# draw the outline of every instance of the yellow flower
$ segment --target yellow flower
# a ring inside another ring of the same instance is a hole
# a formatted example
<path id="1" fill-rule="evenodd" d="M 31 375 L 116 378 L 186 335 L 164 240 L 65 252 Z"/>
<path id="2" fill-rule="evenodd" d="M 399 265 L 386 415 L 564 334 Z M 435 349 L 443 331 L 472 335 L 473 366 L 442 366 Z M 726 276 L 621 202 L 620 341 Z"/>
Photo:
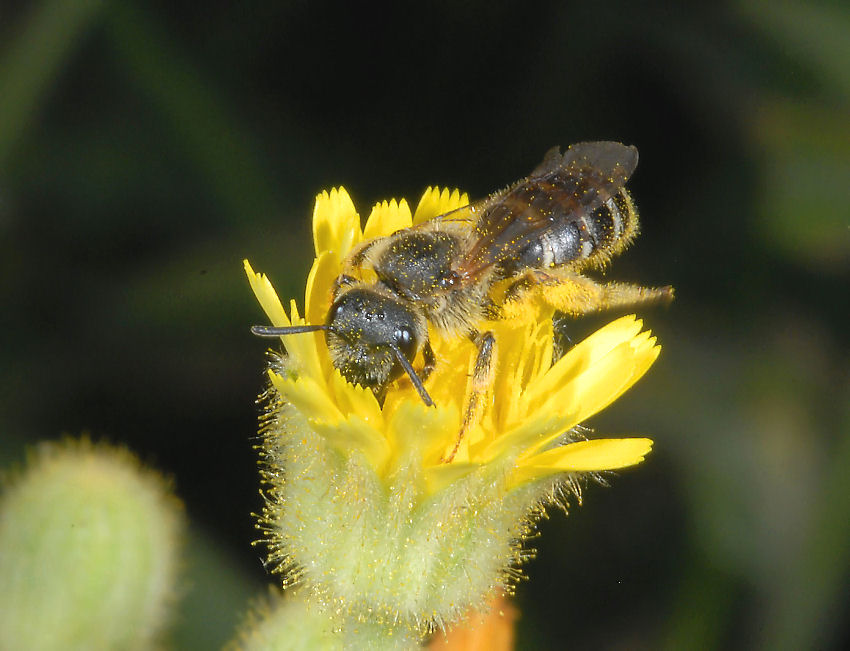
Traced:
<path id="1" fill-rule="evenodd" d="M 511 479 L 515 483 L 564 472 L 611 470 L 639 463 L 652 446 L 648 438 L 586 440 L 553 447 L 562 435 L 615 400 L 645 373 L 660 352 L 654 338 L 641 330 L 641 322 L 629 315 L 607 325 L 552 364 L 552 319 L 542 318 L 531 323 L 497 322 L 487 324 L 496 335 L 499 347 L 499 367 L 494 388 L 495 399 L 478 426 L 463 442 L 451 465 L 442 461 L 456 443 L 473 344 L 465 340 L 444 341 L 435 334 L 430 335 L 439 363 L 426 385 L 437 407 L 426 408 L 408 380 L 399 380 L 382 408 L 371 391 L 347 383 L 332 365 L 322 333 L 282 336 L 288 355 L 289 377 L 270 370 L 270 379 L 277 390 L 344 454 L 359 450 L 382 476 L 388 475 L 410 447 L 420 452 L 429 487 L 436 491 L 448 481 L 479 466 L 519 453 Z M 313 226 L 316 259 L 308 279 L 305 300 L 307 321 L 300 317 L 294 300 L 288 317 L 268 279 L 245 265 L 254 293 L 274 326 L 324 323 L 331 300 L 332 284 L 348 251 L 361 240 L 388 235 L 469 202 L 465 194 L 431 189 L 425 192 L 413 216 L 405 200 L 380 203 L 374 207 L 363 231 L 355 208 L 344 188 L 320 194 L 316 201 Z"/>
<path id="2" fill-rule="evenodd" d="M 552 313 L 542 306 L 532 319 L 488 322 L 499 349 L 491 399 L 455 453 L 475 344 L 463 338 L 442 339 L 435 331 L 429 335 L 438 363 L 425 384 L 436 406 L 426 407 L 407 376 L 392 383 L 382 405 L 370 390 L 348 383 L 334 367 L 322 331 L 281 336 L 286 352 L 270 369 L 271 401 L 265 423 L 263 460 L 268 502 L 261 521 L 274 562 L 320 602 L 361 618 L 375 615 L 419 629 L 455 621 L 470 609 L 481 605 L 495 588 L 508 587 L 523 556 L 521 543 L 529 524 L 566 481 L 572 486 L 581 474 L 626 467 L 641 462 L 653 443 L 647 438 L 584 439 L 574 433 L 576 426 L 614 401 L 646 372 L 661 350 L 633 315 L 613 321 L 553 361 Z M 428 188 L 412 215 L 406 200 L 377 203 L 361 231 L 361 220 L 347 192 L 341 188 L 318 194 L 312 223 L 316 257 L 307 281 L 303 318 L 292 299 L 288 315 L 266 275 L 255 273 L 246 260 L 245 268 L 254 293 L 273 326 L 324 324 L 331 301 L 333 283 L 349 251 L 361 241 L 385 236 L 469 203 L 464 193 Z"/>

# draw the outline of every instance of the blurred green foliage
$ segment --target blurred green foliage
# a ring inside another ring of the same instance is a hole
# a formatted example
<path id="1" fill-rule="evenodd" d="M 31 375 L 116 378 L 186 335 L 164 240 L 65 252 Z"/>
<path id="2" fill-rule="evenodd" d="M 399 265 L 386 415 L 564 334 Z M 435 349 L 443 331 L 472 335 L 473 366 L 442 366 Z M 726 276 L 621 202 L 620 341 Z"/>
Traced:
<path id="1" fill-rule="evenodd" d="M 479 197 L 527 173 L 551 145 L 612 138 L 638 145 L 642 161 L 631 184 L 643 217 L 643 235 L 609 273 L 615 279 L 677 286 L 676 305 L 644 314 L 665 349 L 647 380 L 590 425 L 605 433 L 645 433 L 658 441 L 649 462 L 612 480 L 615 489 L 589 488 L 584 507 L 547 521 L 519 597 L 521 642 L 532 648 L 842 648 L 849 640 L 847 593 L 850 561 L 850 330 L 850 125 L 850 11 L 843 2 L 741 0 L 730 3 L 484 3 L 373 6 L 257 1 L 199 8 L 190 2 L 46 1 L 3 5 L 0 27 L 0 294 L 4 345 L 0 354 L 0 449 L 8 463 L 30 442 L 84 430 L 124 443 L 172 474 L 201 539 L 190 547 L 190 567 L 203 567 L 182 607 L 221 626 L 174 633 L 178 648 L 214 647 L 264 581 L 249 513 L 260 505 L 252 446 L 265 343 L 251 339 L 247 327 L 262 318 L 241 275 L 241 257 L 270 274 L 282 295 L 300 296 L 312 253 L 308 224 L 314 193 L 344 183 L 362 211 L 389 195 L 415 198 L 430 184 L 458 186 Z M 576 323 L 576 338 L 599 322 Z"/>

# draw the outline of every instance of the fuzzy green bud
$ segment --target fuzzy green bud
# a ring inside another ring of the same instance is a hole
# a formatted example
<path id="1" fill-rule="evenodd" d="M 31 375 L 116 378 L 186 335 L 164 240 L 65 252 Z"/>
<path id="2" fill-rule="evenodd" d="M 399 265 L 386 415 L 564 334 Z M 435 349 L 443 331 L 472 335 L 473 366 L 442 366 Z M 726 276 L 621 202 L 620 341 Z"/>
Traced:
<path id="1" fill-rule="evenodd" d="M 343 456 L 328 446 L 324 438 L 311 431 L 298 412 L 283 405 L 277 415 L 288 414 L 279 425 L 266 432 L 265 461 L 279 472 L 265 474 L 271 479 L 261 526 L 265 529 L 272 558 L 291 584 L 303 584 L 303 593 L 314 603 L 324 605 L 346 619 L 377 622 L 420 633 L 458 621 L 471 610 L 481 608 L 496 590 L 509 588 L 516 577 L 516 567 L 523 559 L 521 540 L 527 536 L 530 523 L 541 512 L 540 503 L 549 494 L 540 481 L 508 489 L 508 464 L 487 466 L 463 476 L 435 492 L 428 492 L 417 458 L 401 463 L 393 475 L 384 479 L 358 455 Z"/>
<path id="2" fill-rule="evenodd" d="M 346 619 L 326 610 L 321 606 L 304 600 L 301 594 L 288 594 L 284 596 L 277 591 L 268 599 L 255 606 L 243 625 L 239 638 L 230 648 L 242 651 L 266 651 L 270 650 L 305 651 L 335 651 L 365 649 L 376 651 L 398 651 L 420 648 L 417 636 L 399 631 L 394 631 L 373 622 L 360 622 Z"/>
<path id="3" fill-rule="evenodd" d="M 83 442 L 66 441 L 60 444 L 44 444 L 35 451 L 27 467 L 5 489 L 0 508 L 0 648 L 32 651 L 55 649 L 146 649 L 155 646 L 166 622 L 167 609 L 173 599 L 179 533 L 182 527 L 182 508 L 160 475 L 144 468 L 126 451 Z"/>

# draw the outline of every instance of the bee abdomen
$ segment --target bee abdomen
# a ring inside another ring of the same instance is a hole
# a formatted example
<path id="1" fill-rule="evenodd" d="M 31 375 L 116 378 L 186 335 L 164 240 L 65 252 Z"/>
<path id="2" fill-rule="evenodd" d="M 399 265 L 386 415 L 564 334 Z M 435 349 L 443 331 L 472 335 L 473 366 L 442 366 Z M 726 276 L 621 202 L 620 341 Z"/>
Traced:
<path id="1" fill-rule="evenodd" d="M 620 252 L 630 243 L 637 233 L 637 212 L 633 201 L 627 190 L 622 188 L 616 194 L 590 213 L 583 216 L 581 220 L 581 242 L 579 259 L 587 260 L 591 265 L 595 262 L 603 263 L 613 256 Z"/>
<path id="2" fill-rule="evenodd" d="M 635 206 L 627 190 L 621 188 L 615 195 L 593 211 L 578 214 L 561 212 L 563 208 L 551 193 L 545 210 L 553 223 L 538 238 L 528 243 L 519 254 L 502 262 L 502 272 L 508 276 L 514 275 L 526 269 L 542 269 L 561 266 L 578 261 L 585 261 L 589 265 L 603 263 L 627 246 L 636 233 L 637 223 Z M 541 210 L 542 206 L 531 203 L 532 207 Z"/>
<path id="3" fill-rule="evenodd" d="M 621 189 L 617 194 L 584 218 L 586 228 L 594 250 L 600 248 L 607 248 L 615 244 L 634 229 L 635 215 L 634 207 L 630 197 L 625 189 Z"/>

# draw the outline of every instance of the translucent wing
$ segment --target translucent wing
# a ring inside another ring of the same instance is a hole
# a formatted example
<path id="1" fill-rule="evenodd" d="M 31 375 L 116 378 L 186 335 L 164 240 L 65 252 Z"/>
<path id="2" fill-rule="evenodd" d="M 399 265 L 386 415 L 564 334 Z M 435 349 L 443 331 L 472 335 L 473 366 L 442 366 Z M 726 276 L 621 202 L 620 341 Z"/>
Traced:
<path id="1" fill-rule="evenodd" d="M 454 269 L 464 284 L 474 282 L 487 269 L 520 253 L 531 241 L 542 236 L 547 230 L 570 220 L 577 220 L 602 205 L 622 188 L 636 167 L 638 157 L 637 148 L 614 142 L 590 142 L 572 145 L 562 155 L 556 147 L 549 151 L 540 165 L 525 179 L 507 189 L 471 206 L 469 210 L 478 215 L 471 238 L 472 244 L 460 259 Z"/>
<path id="2" fill-rule="evenodd" d="M 411 230 L 424 230 L 433 229 L 435 225 L 444 224 L 450 227 L 465 227 L 472 228 L 477 220 L 478 214 L 476 207 L 483 202 L 478 201 L 462 205 L 447 212 L 422 222 L 418 223 L 411 227 Z M 486 199 L 482 201 L 487 201 L 490 199 Z"/>

